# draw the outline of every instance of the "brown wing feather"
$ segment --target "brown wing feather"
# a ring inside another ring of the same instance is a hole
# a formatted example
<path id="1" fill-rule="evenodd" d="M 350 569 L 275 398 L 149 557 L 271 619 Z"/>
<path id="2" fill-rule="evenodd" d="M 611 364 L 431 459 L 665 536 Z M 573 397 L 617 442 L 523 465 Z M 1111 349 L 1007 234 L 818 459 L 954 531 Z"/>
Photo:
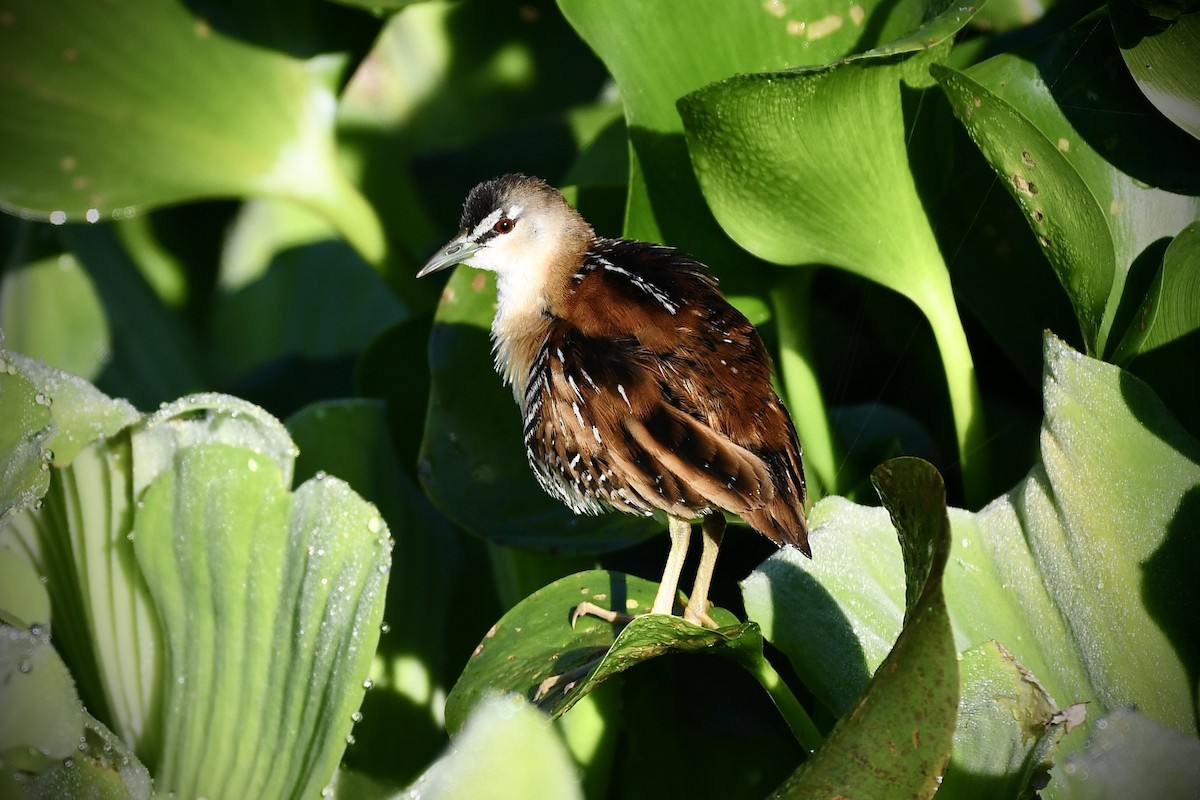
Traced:
<path id="1" fill-rule="evenodd" d="M 667 248 L 602 239 L 593 246 L 588 264 L 576 275 L 567 296 L 550 307 L 554 322 L 532 378 L 526 436 L 530 459 L 547 489 L 581 511 L 606 503 L 623 510 L 647 513 L 658 510 L 684 518 L 720 509 L 734 513 L 775 542 L 793 544 L 808 553 L 801 458 L 790 418 L 771 387 L 768 356 L 754 327 L 724 299 L 704 267 Z"/>

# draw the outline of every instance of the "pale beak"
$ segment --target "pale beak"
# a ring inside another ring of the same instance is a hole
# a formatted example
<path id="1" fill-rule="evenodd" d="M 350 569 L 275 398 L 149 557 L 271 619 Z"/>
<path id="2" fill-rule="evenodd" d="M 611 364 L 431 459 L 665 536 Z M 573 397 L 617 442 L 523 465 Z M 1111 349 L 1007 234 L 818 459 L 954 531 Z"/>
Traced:
<path id="1" fill-rule="evenodd" d="M 478 244 L 467 239 L 465 232 L 456 237 L 435 253 L 418 273 L 416 277 L 420 278 L 437 271 L 465 262 L 481 248 Z"/>

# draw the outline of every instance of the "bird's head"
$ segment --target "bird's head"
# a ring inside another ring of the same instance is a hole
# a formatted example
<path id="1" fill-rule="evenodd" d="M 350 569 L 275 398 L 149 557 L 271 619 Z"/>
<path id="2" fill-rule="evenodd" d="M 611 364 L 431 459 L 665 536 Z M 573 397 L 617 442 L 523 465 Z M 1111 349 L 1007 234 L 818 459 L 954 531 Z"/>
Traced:
<path id="1" fill-rule="evenodd" d="M 469 194 L 464 204 L 459 234 L 434 254 L 418 273 L 419 277 L 462 263 L 475 268 L 496 272 L 502 282 L 516 276 L 531 277 L 557 264 L 578 263 L 594 235 L 592 229 L 565 200 L 560 192 L 539 178 L 515 174 L 509 174 L 478 184 Z"/>

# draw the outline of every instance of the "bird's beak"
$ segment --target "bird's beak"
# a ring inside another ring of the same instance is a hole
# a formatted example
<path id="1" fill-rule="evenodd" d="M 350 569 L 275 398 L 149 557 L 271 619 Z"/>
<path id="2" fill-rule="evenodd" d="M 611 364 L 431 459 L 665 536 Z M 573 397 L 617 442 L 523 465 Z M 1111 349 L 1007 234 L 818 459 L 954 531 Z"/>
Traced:
<path id="1" fill-rule="evenodd" d="M 437 271 L 465 262 L 480 249 L 479 245 L 467 239 L 464 232 L 452 240 L 435 253 L 418 273 L 416 277 L 420 278 Z"/>

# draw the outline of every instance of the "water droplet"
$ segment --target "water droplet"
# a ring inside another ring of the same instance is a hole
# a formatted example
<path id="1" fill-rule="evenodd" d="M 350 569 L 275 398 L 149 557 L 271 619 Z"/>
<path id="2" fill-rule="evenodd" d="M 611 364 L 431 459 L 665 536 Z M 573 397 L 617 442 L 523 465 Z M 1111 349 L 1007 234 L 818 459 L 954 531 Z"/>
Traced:
<path id="1" fill-rule="evenodd" d="M 374 516 L 367 523 L 368 530 L 372 533 L 377 533 L 383 528 L 383 522 L 380 517 Z"/>
<path id="2" fill-rule="evenodd" d="M 22 660 L 19 664 L 19 671 L 24 674 L 29 674 L 32 670 L 32 664 L 27 660 Z"/>
<path id="3" fill-rule="evenodd" d="M 390 632 L 391 628 L 390 624 L 386 622 L 382 622 L 380 628 L 381 632 L 386 634 L 386 633 Z"/>
<path id="4" fill-rule="evenodd" d="M 100 218 L 100 213 L 98 209 L 94 208 L 89 208 L 85 214 L 86 221 L 90 223 L 96 223 Z"/>
<path id="5" fill-rule="evenodd" d="M 50 213 L 49 218 L 50 223 L 54 225 L 63 225 L 67 220 L 67 215 L 65 211 L 60 210 L 56 210 Z"/>
<path id="6" fill-rule="evenodd" d="M 356 711 L 352 713 L 351 718 L 354 723 L 358 723 L 362 721 L 363 717 L 361 711 Z"/>
<path id="7" fill-rule="evenodd" d="M 373 686 L 373 680 L 368 677 L 363 681 L 362 685 L 364 689 L 371 689 Z"/>
<path id="8" fill-rule="evenodd" d="M 346 737 L 346 745 L 353 745 L 357 742 L 353 734 L 348 734 Z"/>

